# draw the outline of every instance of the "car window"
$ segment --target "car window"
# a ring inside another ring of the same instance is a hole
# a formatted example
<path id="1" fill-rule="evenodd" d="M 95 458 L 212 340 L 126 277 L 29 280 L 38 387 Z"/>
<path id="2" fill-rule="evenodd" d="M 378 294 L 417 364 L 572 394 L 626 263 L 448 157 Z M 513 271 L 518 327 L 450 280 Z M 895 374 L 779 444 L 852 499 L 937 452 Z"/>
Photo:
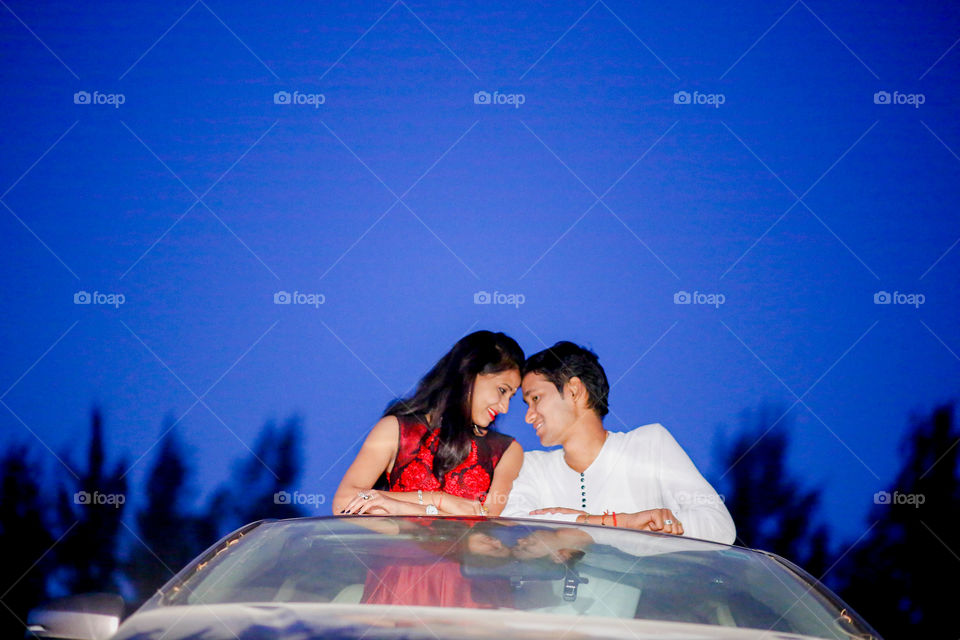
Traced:
<path id="1" fill-rule="evenodd" d="M 311 519 L 265 523 L 244 535 L 242 539 L 176 579 L 148 606 L 268 602 L 359 605 L 363 604 L 498 609 L 565 615 L 631 618 L 763 629 L 825 638 L 848 639 L 851 633 L 863 633 L 855 620 L 823 593 L 783 564 L 761 553 L 729 546 L 669 536 L 529 521 L 369 517 L 344 519 Z"/>

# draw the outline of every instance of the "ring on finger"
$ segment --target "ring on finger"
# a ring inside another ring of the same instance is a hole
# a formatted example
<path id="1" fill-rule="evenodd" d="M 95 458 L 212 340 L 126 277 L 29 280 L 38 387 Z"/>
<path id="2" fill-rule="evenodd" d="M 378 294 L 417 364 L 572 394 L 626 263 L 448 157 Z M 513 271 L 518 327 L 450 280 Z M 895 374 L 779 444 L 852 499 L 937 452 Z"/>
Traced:
<path id="1" fill-rule="evenodd" d="M 675 522 L 671 519 L 665 519 L 664 522 L 665 525 L 673 525 L 674 523 Z"/>

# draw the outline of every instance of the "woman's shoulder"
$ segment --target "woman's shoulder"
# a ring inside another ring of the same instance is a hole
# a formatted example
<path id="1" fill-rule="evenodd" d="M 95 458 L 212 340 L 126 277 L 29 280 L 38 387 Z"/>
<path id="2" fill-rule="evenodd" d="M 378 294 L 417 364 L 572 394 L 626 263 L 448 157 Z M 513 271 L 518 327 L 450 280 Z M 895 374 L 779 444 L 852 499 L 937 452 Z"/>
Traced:
<path id="1" fill-rule="evenodd" d="M 399 426 L 397 418 L 391 415 L 387 415 L 380 418 L 377 423 L 373 426 L 370 433 L 370 437 L 374 439 L 383 438 L 396 438 Z"/>
<path id="2" fill-rule="evenodd" d="M 423 417 L 414 415 L 399 415 L 393 416 L 397 421 L 400 429 L 405 432 L 413 432 L 422 433 L 428 431 L 429 427 L 426 420 Z"/>
<path id="3" fill-rule="evenodd" d="M 481 437 L 474 438 L 478 445 L 478 447 L 488 449 L 498 459 L 516 440 L 512 436 L 490 429 Z"/>
<path id="4" fill-rule="evenodd" d="M 415 451 L 424 445 L 431 446 L 430 428 L 427 424 L 425 419 L 416 416 L 398 415 L 396 418 L 398 425 L 395 429 L 395 433 L 398 433 L 398 439 L 401 449 Z"/>

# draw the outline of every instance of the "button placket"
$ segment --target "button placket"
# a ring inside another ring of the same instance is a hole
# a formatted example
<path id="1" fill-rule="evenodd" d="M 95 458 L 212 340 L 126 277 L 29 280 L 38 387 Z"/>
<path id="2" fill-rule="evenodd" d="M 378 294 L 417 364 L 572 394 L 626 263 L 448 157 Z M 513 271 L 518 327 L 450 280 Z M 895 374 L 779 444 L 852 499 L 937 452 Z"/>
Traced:
<path id="1" fill-rule="evenodd" d="M 586 503 L 587 505 L 585 486 L 585 477 L 584 472 L 581 472 L 580 475 L 581 503 L 582 509 L 586 510 Z"/>

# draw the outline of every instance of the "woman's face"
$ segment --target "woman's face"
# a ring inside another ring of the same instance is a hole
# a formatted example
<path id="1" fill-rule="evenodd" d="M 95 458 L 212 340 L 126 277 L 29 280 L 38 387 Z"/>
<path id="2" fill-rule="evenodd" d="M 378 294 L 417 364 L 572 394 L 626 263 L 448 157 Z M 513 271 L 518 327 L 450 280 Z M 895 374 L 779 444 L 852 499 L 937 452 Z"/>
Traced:
<path id="1" fill-rule="evenodd" d="M 512 369 L 489 374 L 480 374 L 476 377 L 473 388 L 471 414 L 473 423 L 480 427 L 489 427 L 499 413 L 507 413 L 511 397 L 515 394 L 520 385 L 521 379 L 518 369 Z"/>

